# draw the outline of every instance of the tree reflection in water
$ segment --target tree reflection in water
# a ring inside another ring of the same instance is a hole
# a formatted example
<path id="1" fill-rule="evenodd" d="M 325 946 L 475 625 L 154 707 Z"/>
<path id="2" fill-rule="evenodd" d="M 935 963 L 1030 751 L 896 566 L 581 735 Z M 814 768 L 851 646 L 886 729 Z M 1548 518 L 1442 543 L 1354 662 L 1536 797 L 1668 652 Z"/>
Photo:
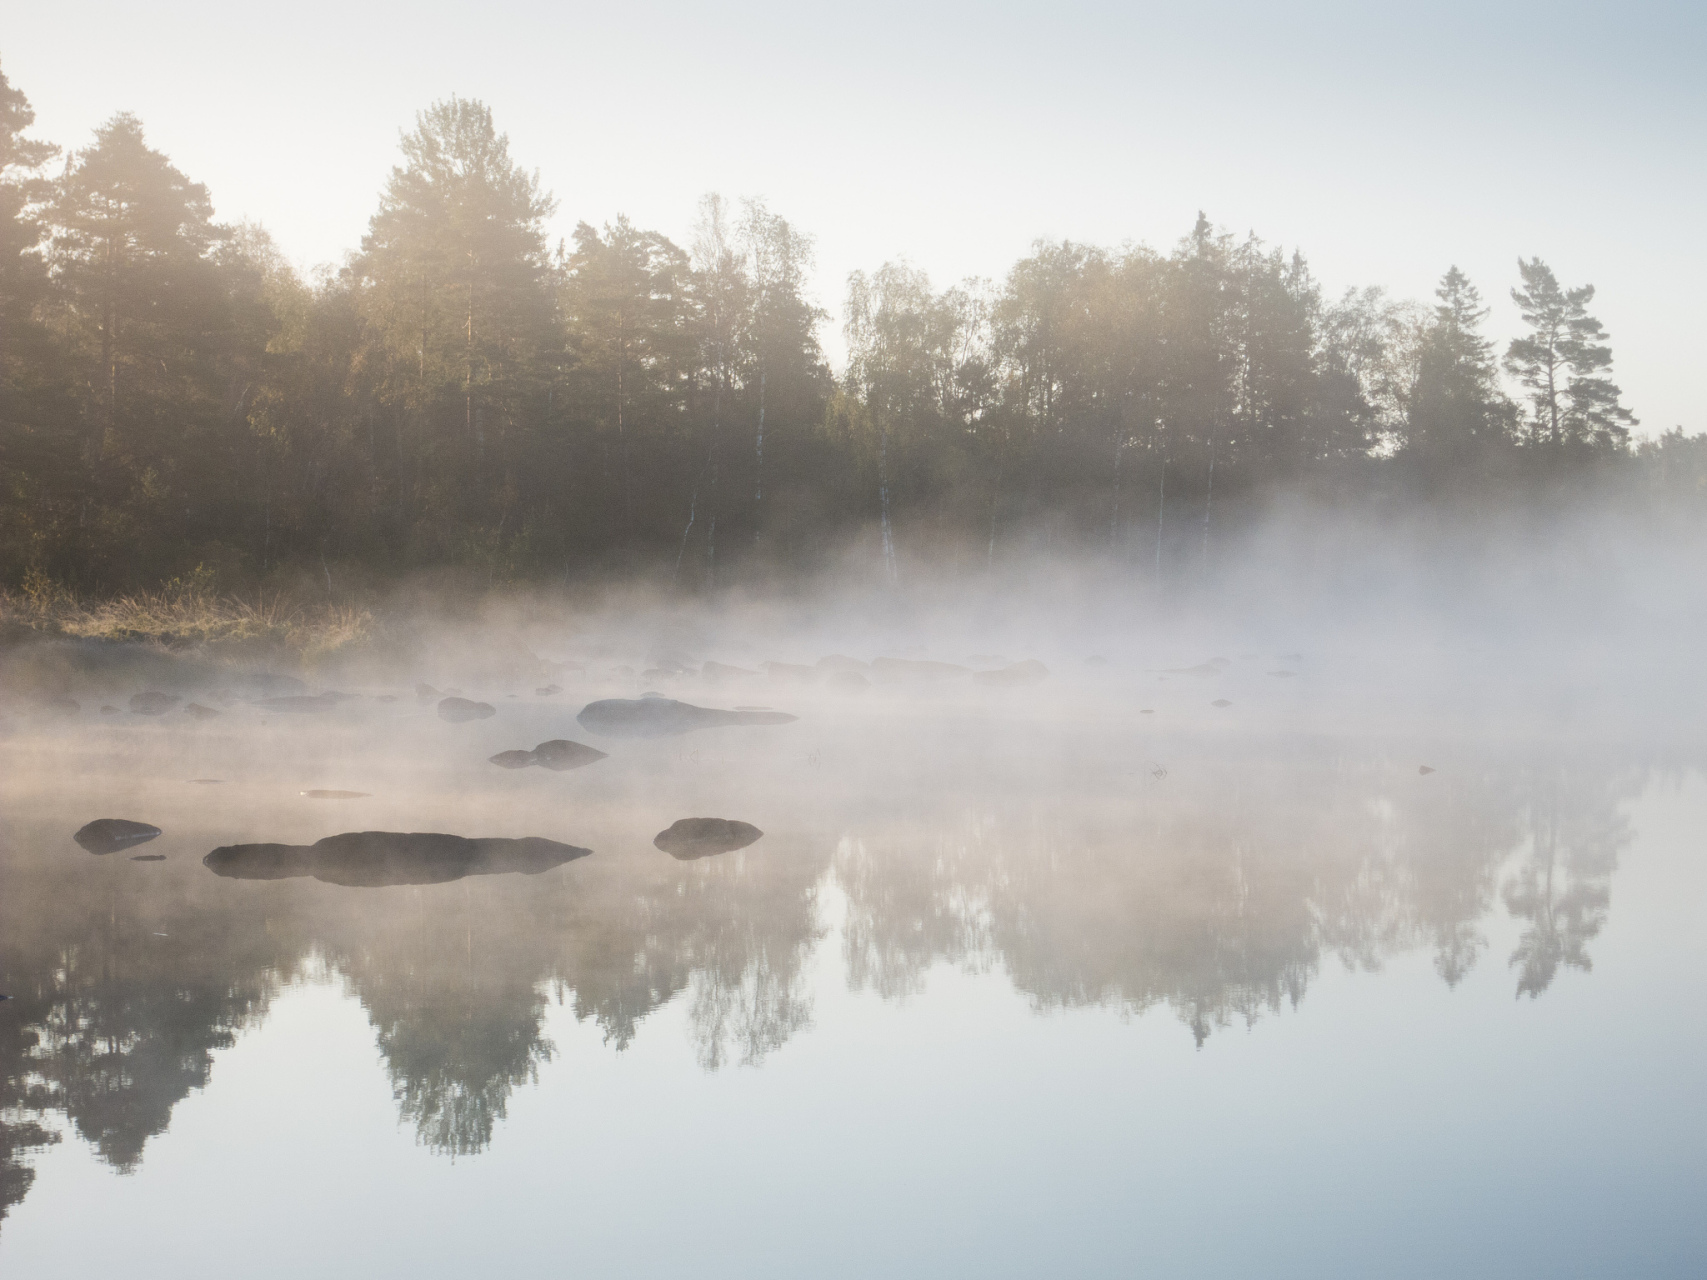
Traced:
<path id="1" fill-rule="evenodd" d="M 1501 903 L 1525 928 L 1512 961 L 1519 995 L 1540 996 L 1561 967 L 1589 968 L 1588 946 L 1605 922 L 1616 858 L 1633 837 L 1622 811 L 1647 771 L 1610 759 L 1491 757 L 1419 780 L 1414 763 L 1342 746 L 1241 752 L 1225 746 L 1171 763 L 1166 779 L 1087 769 L 1026 784 L 996 768 L 980 781 L 892 788 L 800 795 L 799 837 L 773 836 L 745 851 L 687 864 L 657 855 L 596 856 L 535 876 L 492 876 L 440 885 L 357 890 L 304 879 L 235 884 L 180 861 L 161 864 L 148 892 L 122 891 L 117 868 L 64 858 L 56 825 L 14 831 L 5 854 L 8 888 L 0 908 L 0 1038 L 0 1213 L 29 1190 L 28 1157 L 68 1128 L 119 1172 L 133 1170 L 182 1097 L 208 1083 L 214 1053 L 261 1019 L 280 988 L 321 967 L 336 974 L 370 1017 L 402 1119 L 430 1149 L 461 1156 L 487 1148 L 512 1094 L 554 1057 L 544 1024 L 553 999 L 597 1024 L 620 1051 L 651 1012 L 681 997 L 698 1060 L 706 1070 L 760 1062 L 810 1025 L 813 1005 L 803 971 L 823 935 L 820 897 L 832 883 L 847 903 L 841 950 L 848 983 L 893 1001 L 920 991 L 933 965 L 1002 970 L 1036 1007 L 1172 1008 L 1201 1046 L 1214 1030 L 1299 1003 L 1326 956 L 1371 971 L 1402 950 L 1427 947 L 1444 982 L 1458 984 L 1487 947 L 1482 921 Z"/>

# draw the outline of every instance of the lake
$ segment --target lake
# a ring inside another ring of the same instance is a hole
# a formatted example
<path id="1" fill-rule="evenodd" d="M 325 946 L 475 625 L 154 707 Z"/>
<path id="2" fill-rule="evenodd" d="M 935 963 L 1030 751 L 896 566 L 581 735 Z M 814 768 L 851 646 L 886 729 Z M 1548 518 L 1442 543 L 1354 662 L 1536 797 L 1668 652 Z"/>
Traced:
<path id="1" fill-rule="evenodd" d="M 0 1275 L 470 1276 L 511 1268 L 605 1276 L 1685 1277 L 1707 1274 L 1707 929 L 1707 755 L 1691 718 L 1602 700 L 1510 704 L 1345 658 L 1203 653 L 1096 663 L 1048 654 L 1042 683 L 974 683 L 964 672 L 864 666 L 861 684 L 797 672 L 559 670 L 562 693 L 536 694 L 533 679 L 470 687 L 495 713 L 457 723 L 408 680 L 369 680 L 306 712 L 183 688 L 219 716 L 130 713 L 119 692 L 92 690 L 75 711 L 16 707 L 0 727 L 0 1157 Z M 653 691 L 707 708 L 759 707 L 798 718 L 645 737 L 596 736 L 576 721 L 585 703 Z M 472 838 L 339 871 L 318 840 L 376 830 Z M 692 816 L 748 822 L 764 834 L 742 848 L 677 858 L 654 837 Z M 487 757 L 563 738 L 608 753 L 579 768 L 495 767 Z M 98 817 L 149 823 L 160 836 L 96 855 L 72 837 Z M 492 859 L 528 837 L 575 851 L 539 867 Z M 215 873 L 210 851 L 258 843 L 242 874 Z"/>

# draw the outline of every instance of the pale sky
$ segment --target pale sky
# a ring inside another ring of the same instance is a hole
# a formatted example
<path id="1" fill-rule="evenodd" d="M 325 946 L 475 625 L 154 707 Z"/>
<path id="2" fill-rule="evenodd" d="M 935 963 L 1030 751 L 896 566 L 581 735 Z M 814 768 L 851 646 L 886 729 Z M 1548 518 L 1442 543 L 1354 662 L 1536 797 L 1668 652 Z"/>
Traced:
<path id="1" fill-rule="evenodd" d="M 487 101 L 519 161 L 537 170 L 560 202 L 556 233 L 623 213 L 686 244 L 700 194 L 755 195 L 817 239 L 819 301 L 836 315 L 849 271 L 905 255 L 942 287 L 968 275 L 999 277 L 1036 237 L 1171 246 L 1203 207 L 1217 224 L 1304 252 L 1329 292 L 1371 282 L 1428 302 L 1437 277 L 1456 262 L 1495 306 L 1489 332 L 1504 342 L 1517 325 L 1508 297 L 1518 255 L 1544 257 L 1567 286 L 1591 282 L 1616 355 L 1615 374 L 1646 433 L 1707 429 L 1696 377 L 1707 328 L 1707 5 L 1674 3 L 1201 4 L 550 4 L 534 2 L 290 4 L 12 0 L 0 29 L 0 66 L 37 108 L 36 136 L 75 147 L 116 110 L 139 114 L 152 144 L 211 190 L 220 219 L 261 221 L 301 265 L 337 261 L 357 244 L 415 110 L 451 92 Z M 838 319 L 823 334 L 829 351 L 840 350 Z"/>

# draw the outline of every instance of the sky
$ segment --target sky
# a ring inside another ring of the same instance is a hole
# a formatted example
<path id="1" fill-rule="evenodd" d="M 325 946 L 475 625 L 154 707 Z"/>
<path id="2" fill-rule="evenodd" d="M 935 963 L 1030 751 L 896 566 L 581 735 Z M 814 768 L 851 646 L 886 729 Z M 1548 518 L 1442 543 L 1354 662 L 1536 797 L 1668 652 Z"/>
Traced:
<path id="1" fill-rule="evenodd" d="M 1707 330 L 1707 184 L 1707 5 L 1540 3 L 1128 3 L 592 4 L 505 0 L 471 3 L 234 5 L 229 2 L 14 2 L 0 23 L 0 68 L 37 108 L 35 135 L 74 148 L 116 110 L 138 114 L 152 144 L 210 190 L 220 219 L 260 221 L 300 266 L 337 262 L 357 245 L 416 110 L 451 93 L 487 102 L 517 157 L 559 198 L 554 235 L 624 214 L 687 244 L 700 195 L 756 196 L 816 239 L 818 300 L 833 315 L 822 336 L 834 358 L 847 273 L 905 256 L 943 287 L 969 276 L 999 279 L 1037 238 L 1171 247 L 1203 208 L 1216 225 L 1303 252 L 1329 293 L 1370 283 L 1424 301 L 1449 265 L 1463 267 L 1493 307 L 1488 332 L 1503 342 L 1518 330 L 1509 296 L 1519 256 L 1542 256 L 1568 287 L 1590 282 L 1640 434 L 1707 428 L 1694 377 Z"/>

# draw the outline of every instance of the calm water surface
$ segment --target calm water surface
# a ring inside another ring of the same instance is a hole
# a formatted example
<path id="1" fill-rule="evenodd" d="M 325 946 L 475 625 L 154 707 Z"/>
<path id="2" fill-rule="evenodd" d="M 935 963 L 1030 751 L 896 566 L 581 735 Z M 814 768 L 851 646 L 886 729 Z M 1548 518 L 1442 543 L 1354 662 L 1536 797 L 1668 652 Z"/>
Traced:
<path id="1" fill-rule="evenodd" d="M 0 1275 L 467 1276 L 513 1267 L 596 1276 L 1699 1276 L 1707 1273 L 1707 931 L 1703 751 L 1637 735 L 1406 718 L 1311 714 L 1312 684 L 1233 671 L 1225 680 L 1052 681 L 1034 689 L 670 689 L 705 705 L 764 704 L 798 712 L 799 722 L 636 741 L 596 739 L 574 723 L 592 684 L 546 699 L 489 691 L 497 716 L 451 725 L 411 694 L 292 718 L 235 702 L 207 723 L 130 716 L 13 717 L 0 761 L 0 1120 Z M 296 845 L 364 829 L 552 839 L 594 851 L 548 871 L 383 887 L 217 877 L 203 855 L 239 841 Z M 654 834 L 690 815 L 741 819 L 766 832 L 747 849 L 684 862 L 653 848 Z M 485 757 L 557 736 L 595 744 L 611 757 L 575 772 L 495 769 Z M 70 837 L 97 816 L 157 824 L 158 840 L 95 857 Z M 369 792 L 363 799 L 313 800 L 310 788 Z"/>

